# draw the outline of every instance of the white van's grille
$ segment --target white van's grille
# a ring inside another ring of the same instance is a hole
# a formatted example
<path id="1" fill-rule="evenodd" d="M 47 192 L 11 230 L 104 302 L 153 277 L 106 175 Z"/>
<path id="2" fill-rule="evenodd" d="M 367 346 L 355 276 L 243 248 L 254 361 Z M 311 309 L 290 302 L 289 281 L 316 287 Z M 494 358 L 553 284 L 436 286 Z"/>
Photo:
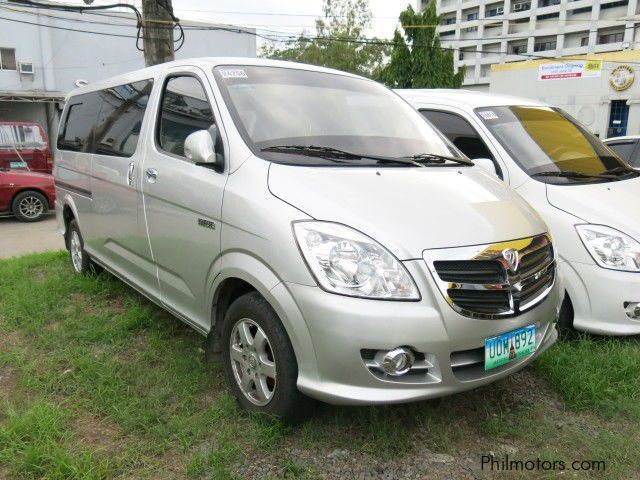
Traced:
<path id="1" fill-rule="evenodd" d="M 551 239 L 547 234 L 534 237 L 489 245 L 429 251 L 425 252 L 425 259 L 442 293 L 455 310 L 464 315 L 479 318 L 491 318 L 513 316 L 532 308 L 545 298 L 553 286 L 556 278 L 556 267 Z"/>

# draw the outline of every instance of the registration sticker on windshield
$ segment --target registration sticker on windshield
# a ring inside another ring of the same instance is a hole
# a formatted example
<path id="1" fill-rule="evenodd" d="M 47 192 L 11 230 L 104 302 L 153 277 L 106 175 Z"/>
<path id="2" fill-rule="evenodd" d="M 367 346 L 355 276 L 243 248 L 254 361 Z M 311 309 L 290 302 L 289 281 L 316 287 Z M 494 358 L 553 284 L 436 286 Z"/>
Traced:
<path id="1" fill-rule="evenodd" d="M 483 111 L 479 111 L 478 114 L 485 120 L 495 120 L 499 118 L 497 114 L 494 112 L 490 110 L 485 110 Z"/>
<path id="2" fill-rule="evenodd" d="M 243 69 L 222 69 L 221 68 L 220 73 L 223 78 L 248 78 L 247 74 L 246 73 Z"/>

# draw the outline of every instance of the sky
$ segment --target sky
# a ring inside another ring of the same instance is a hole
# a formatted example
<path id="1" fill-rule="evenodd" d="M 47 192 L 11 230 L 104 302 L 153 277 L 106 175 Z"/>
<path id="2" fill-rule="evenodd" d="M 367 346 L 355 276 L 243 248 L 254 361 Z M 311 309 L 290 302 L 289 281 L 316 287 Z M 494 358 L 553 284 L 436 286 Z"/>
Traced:
<path id="1" fill-rule="evenodd" d="M 305 27 L 312 34 L 314 30 L 315 19 L 322 16 L 323 0 L 173 0 L 173 7 L 178 17 L 187 20 L 207 20 L 246 26 L 250 26 L 260 29 L 268 29 L 291 33 L 300 33 Z M 415 9 L 419 0 L 368 0 L 373 15 L 372 28 L 366 35 L 384 38 L 391 38 L 395 27 L 398 23 L 398 15 L 408 4 L 412 4 Z"/>

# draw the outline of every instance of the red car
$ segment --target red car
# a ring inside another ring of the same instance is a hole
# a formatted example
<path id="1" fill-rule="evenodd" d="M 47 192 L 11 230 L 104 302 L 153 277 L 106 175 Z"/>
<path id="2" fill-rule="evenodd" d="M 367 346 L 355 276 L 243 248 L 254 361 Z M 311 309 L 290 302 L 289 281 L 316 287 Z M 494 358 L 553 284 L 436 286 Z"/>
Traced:
<path id="1" fill-rule="evenodd" d="M 39 221 L 46 214 L 48 210 L 54 208 L 55 196 L 53 175 L 39 173 L 21 169 L 10 170 L 0 167 L 0 214 L 11 213 L 20 221 L 29 222 Z"/>
<path id="2" fill-rule="evenodd" d="M 45 173 L 52 173 L 53 161 L 50 149 L 45 132 L 41 126 L 35 123 L 19 122 L 0 122 L 0 168 L 25 168 L 31 171 Z"/>

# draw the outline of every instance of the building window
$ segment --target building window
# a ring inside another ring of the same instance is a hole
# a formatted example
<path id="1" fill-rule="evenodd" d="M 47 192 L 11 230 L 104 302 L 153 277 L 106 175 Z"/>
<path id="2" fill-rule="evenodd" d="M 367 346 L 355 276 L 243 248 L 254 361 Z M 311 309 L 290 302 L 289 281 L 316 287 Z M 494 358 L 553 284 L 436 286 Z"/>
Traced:
<path id="1" fill-rule="evenodd" d="M 444 18 L 442 21 L 442 25 L 448 25 L 456 23 L 456 17 L 451 17 L 449 18 Z"/>
<path id="2" fill-rule="evenodd" d="M 592 8 L 593 7 L 585 7 L 581 8 L 578 8 L 573 10 L 569 10 L 567 14 L 574 15 L 590 12 L 591 12 Z"/>
<path id="3" fill-rule="evenodd" d="M 470 21 L 475 20 L 479 18 L 479 14 L 478 12 L 474 12 L 476 13 L 467 14 L 467 21 Z"/>
<path id="4" fill-rule="evenodd" d="M 539 21 L 553 18 L 557 18 L 559 17 L 559 13 L 555 12 L 557 13 L 553 13 L 540 15 L 537 17 L 538 22 Z"/>
<path id="5" fill-rule="evenodd" d="M 534 51 L 538 52 L 539 51 L 546 51 L 555 50 L 556 48 L 556 41 L 546 41 L 548 42 L 543 42 L 535 43 L 534 47 Z"/>
<path id="6" fill-rule="evenodd" d="M 514 3 L 513 6 L 512 10 L 515 12 L 519 11 L 523 11 L 530 10 L 531 6 L 531 2 L 521 2 L 517 3 Z"/>
<path id="7" fill-rule="evenodd" d="M 587 36 L 581 38 L 581 47 L 588 46 L 589 42 L 589 37 Z"/>
<path id="8" fill-rule="evenodd" d="M 601 10 L 614 8 L 619 7 L 626 6 L 628 5 L 628 1 L 617 1 L 619 2 L 614 2 L 606 4 L 601 5 L 600 8 Z"/>
<path id="9" fill-rule="evenodd" d="M 607 33 L 598 35 L 597 44 L 603 44 L 618 43 L 623 41 L 624 36 L 624 32 L 613 32 L 611 33 Z"/>
<path id="10" fill-rule="evenodd" d="M 0 48 L 0 70 L 16 70 L 16 62 L 15 49 L 7 48 Z"/>
<path id="11" fill-rule="evenodd" d="M 504 13 L 504 7 L 502 6 L 499 6 L 485 10 L 485 18 L 501 15 Z"/>
<path id="12" fill-rule="evenodd" d="M 526 53 L 527 47 L 527 45 L 515 45 L 511 47 L 511 53 L 517 55 Z"/>
<path id="13" fill-rule="evenodd" d="M 538 7 L 545 7 L 549 6 L 556 5 L 560 4 L 560 0 L 540 0 Z"/>

